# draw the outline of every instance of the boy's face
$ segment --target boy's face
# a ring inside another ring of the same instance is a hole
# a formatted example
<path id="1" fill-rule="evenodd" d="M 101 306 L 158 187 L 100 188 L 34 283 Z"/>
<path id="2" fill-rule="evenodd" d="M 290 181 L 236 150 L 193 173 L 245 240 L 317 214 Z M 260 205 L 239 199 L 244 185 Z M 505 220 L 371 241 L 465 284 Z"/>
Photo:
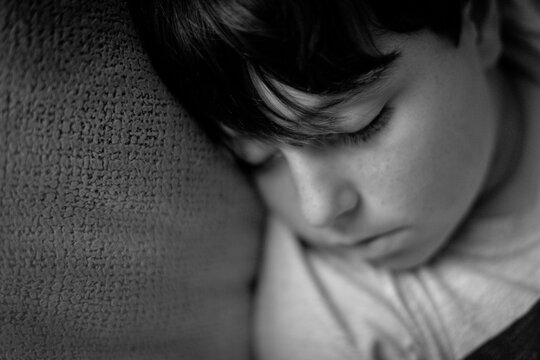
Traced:
<path id="1" fill-rule="evenodd" d="M 491 76 L 479 53 L 474 26 L 466 23 L 458 47 L 428 32 L 382 39 L 379 47 L 384 51 L 398 49 L 401 53 L 384 80 L 369 93 L 361 94 L 331 110 L 341 119 L 336 126 L 337 134 L 320 146 L 272 146 L 253 141 L 237 140 L 239 155 L 247 161 L 261 167 L 253 173 L 257 184 L 269 208 L 286 222 L 303 239 L 319 246 L 336 246 L 371 262 L 392 269 L 404 269 L 422 264 L 439 250 L 462 221 L 485 185 L 496 143 L 496 131 L 499 115 L 493 100 Z M 289 94 L 302 103 L 318 103 L 315 96 L 299 93 L 289 89 Z M 268 103 L 286 115 L 287 109 L 267 92 Z"/>

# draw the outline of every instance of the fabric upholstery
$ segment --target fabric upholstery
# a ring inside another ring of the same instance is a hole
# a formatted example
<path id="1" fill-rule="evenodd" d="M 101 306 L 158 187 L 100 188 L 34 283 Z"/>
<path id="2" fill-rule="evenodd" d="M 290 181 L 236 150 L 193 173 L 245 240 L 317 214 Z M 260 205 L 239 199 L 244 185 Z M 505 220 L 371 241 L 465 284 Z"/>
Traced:
<path id="1" fill-rule="evenodd" d="M 0 359 L 249 359 L 249 287 L 255 272 L 261 209 L 252 191 L 224 155 L 213 147 L 161 84 L 142 49 L 125 4 L 115 0 L 0 0 Z"/>

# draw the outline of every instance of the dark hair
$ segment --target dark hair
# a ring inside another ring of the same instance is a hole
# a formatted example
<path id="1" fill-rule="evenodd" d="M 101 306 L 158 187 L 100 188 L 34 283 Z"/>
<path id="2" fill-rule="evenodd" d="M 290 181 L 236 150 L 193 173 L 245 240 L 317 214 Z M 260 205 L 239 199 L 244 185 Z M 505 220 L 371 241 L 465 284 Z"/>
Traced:
<path id="1" fill-rule="evenodd" d="M 224 126 L 239 134 L 258 138 L 277 139 L 294 142 L 300 140 L 296 130 L 300 123 L 312 134 L 325 133 L 325 123 L 320 121 L 298 121 L 316 113 L 318 109 L 308 109 L 297 104 L 275 85 L 276 81 L 300 91 L 323 96 L 332 99 L 358 86 L 366 74 L 377 74 L 394 60 L 399 54 L 383 54 L 374 46 L 373 35 L 387 33 L 409 33 L 427 29 L 457 44 L 459 40 L 463 7 L 468 0 L 195 0 L 129 0 L 130 10 L 155 67 L 170 90 L 216 141 L 228 138 Z M 254 84 L 254 78 L 264 85 L 281 101 L 294 110 L 298 117 L 286 118 L 269 107 Z M 273 113 L 281 121 L 269 120 L 268 113 Z"/>

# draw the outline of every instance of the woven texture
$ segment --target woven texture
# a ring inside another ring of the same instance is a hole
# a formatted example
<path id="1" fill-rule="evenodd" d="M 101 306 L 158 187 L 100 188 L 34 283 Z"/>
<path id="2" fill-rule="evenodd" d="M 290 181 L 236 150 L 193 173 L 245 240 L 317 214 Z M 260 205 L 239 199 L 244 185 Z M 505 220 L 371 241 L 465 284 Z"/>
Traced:
<path id="1" fill-rule="evenodd" d="M 0 359 L 248 359 L 249 285 L 255 270 L 260 209 L 245 181 L 207 140 L 161 85 L 140 45 L 124 3 L 111 0 L 0 0 Z"/>

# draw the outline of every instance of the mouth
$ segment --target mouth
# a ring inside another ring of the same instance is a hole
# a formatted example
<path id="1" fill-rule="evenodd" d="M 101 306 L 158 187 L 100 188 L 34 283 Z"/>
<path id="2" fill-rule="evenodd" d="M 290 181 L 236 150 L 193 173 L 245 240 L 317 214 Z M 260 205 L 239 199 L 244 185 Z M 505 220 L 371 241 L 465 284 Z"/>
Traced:
<path id="1" fill-rule="evenodd" d="M 386 257 L 401 249 L 404 245 L 405 239 L 405 232 L 400 229 L 396 229 L 373 236 L 368 237 L 357 241 L 353 244 L 353 248 L 358 250 L 362 257 L 368 260 L 374 260 Z"/>
<path id="2" fill-rule="evenodd" d="M 406 229 L 402 227 L 386 231 L 383 231 L 371 236 L 358 238 L 347 238 L 333 237 L 332 234 L 326 234 L 327 236 L 320 235 L 316 237 L 306 237 L 301 239 L 305 242 L 319 248 L 335 249 L 339 252 L 346 252 L 355 253 L 359 257 L 365 260 L 378 260 L 390 256 L 398 251 L 402 251 L 405 246 L 408 238 Z"/>
<path id="3" fill-rule="evenodd" d="M 385 233 L 381 234 L 372 236 L 362 239 L 358 240 L 359 241 L 354 242 L 354 246 L 366 246 L 389 234 L 390 233 Z"/>
<path id="4" fill-rule="evenodd" d="M 378 235 L 362 238 L 355 242 L 351 241 L 349 244 L 334 248 L 339 256 L 353 264 L 357 262 L 366 262 L 380 268 L 384 268 L 393 271 L 401 271 L 413 268 L 422 264 L 430 258 L 434 253 L 436 249 L 432 251 L 433 247 L 421 238 L 419 239 L 418 234 L 414 229 L 402 227 L 394 230 L 382 233 Z"/>

